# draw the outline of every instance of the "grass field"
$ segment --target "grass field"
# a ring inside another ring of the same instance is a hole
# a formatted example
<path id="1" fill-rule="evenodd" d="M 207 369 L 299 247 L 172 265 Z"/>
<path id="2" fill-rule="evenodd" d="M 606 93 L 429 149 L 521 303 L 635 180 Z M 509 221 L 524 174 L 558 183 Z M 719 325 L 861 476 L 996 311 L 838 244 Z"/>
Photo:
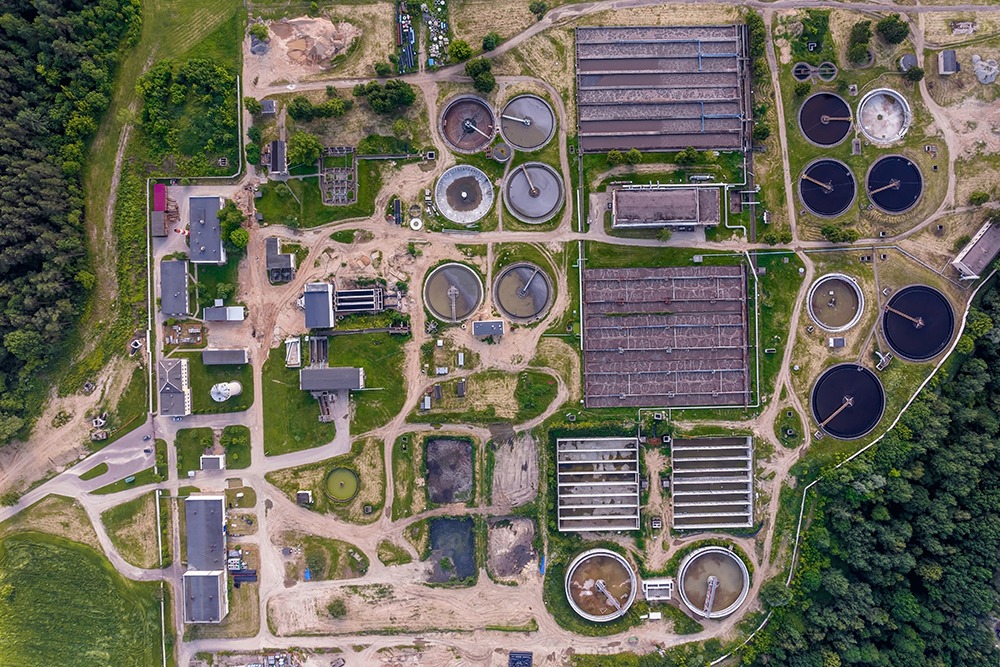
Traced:
<path id="1" fill-rule="evenodd" d="M 254 399 L 252 368 L 251 364 L 207 366 L 201 362 L 201 352 L 189 352 L 176 355 L 189 358 L 189 370 L 192 395 L 192 409 L 195 414 L 242 412 L 250 408 Z M 219 404 L 211 398 L 211 388 L 214 384 L 226 381 L 238 381 L 242 386 L 242 393 Z"/>
<path id="2" fill-rule="evenodd" d="M 243 469 L 250 466 L 252 458 L 249 427 L 241 425 L 230 425 L 223 428 L 220 442 L 226 447 L 226 469 Z M 226 446 L 227 441 L 231 443 Z"/>
<path id="3" fill-rule="evenodd" d="M 0 615 L 0 662 L 6 665 L 89 665 L 135 667 L 161 664 L 160 584 L 130 582 L 117 573 L 101 555 L 84 545 L 41 533 L 21 533 L 0 541 Z"/>
<path id="4" fill-rule="evenodd" d="M 140 568 L 152 568 L 158 565 L 159 559 L 156 529 L 156 512 L 155 491 L 121 504 L 101 514 L 101 519 L 115 547 L 124 560 Z"/>
<path id="5" fill-rule="evenodd" d="M 407 550 L 387 540 L 382 540 L 377 547 L 377 556 L 382 563 L 387 566 L 404 565 L 412 562 L 412 557 Z"/>
<path id="6" fill-rule="evenodd" d="M 109 423 L 113 431 L 107 440 L 92 444 L 92 447 L 108 445 L 145 423 L 148 409 L 148 376 L 145 369 L 140 366 L 136 366 L 132 373 L 129 383 L 119 400 L 110 412 Z"/>
<path id="7" fill-rule="evenodd" d="M 263 368 L 263 379 L 264 450 L 266 455 L 277 455 L 320 446 L 333 440 L 336 434 L 334 423 L 319 423 L 320 408 L 318 403 L 310 394 L 299 389 L 298 369 L 286 368 L 284 364 L 284 349 L 280 347 L 271 351 Z"/>
<path id="8" fill-rule="evenodd" d="M 155 467 L 150 467 L 139 472 L 134 475 L 126 477 L 92 491 L 96 495 L 105 495 L 118 492 L 137 487 L 160 482 L 165 479 L 165 469 L 162 475 L 157 475 Z M 125 481 L 133 477 L 131 482 Z"/>
<path id="9" fill-rule="evenodd" d="M 238 284 L 239 265 L 244 253 L 231 250 L 230 248 L 227 252 L 227 263 L 221 266 L 209 264 L 193 266 L 197 274 L 198 300 L 197 306 L 202 309 L 213 306 L 218 294 L 219 285 L 230 285 L 234 287 Z"/>
<path id="10" fill-rule="evenodd" d="M 88 481 L 108 472 L 109 468 L 107 462 L 102 462 L 80 475 L 80 479 L 84 481 Z"/>
<path id="11" fill-rule="evenodd" d="M 282 533 L 279 538 L 281 546 L 294 546 L 302 548 L 303 560 L 295 562 L 296 576 L 300 579 L 304 579 L 304 571 L 307 567 L 310 572 L 310 580 L 333 580 L 354 578 L 366 574 L 370 565 L 369 559 L 358 547 L 340 540 L 293 531 Z"/>
<path id="12" fill-rule="evenodd" d="M 457 395 L 457 379 L 441 382 L 442 399 L 433 402 L 431 411 L 425 412 L 415 410 L 409 417 L 409 421 L 421 423 L 487 423 L 498 420 L 507 420 L 520 423 L 541 415 L 557 396 L 558 383 L 550 374 L 529 369 L 516 374 L 493 370 L 476 373 L 466 378 L 468 394 L 460 399 Z"/>
<path id="13" fill-rule="evenodd" d="M 352 432 L 361 434 L 384 425 L 402 409 L 405 399 L 405 386 L 400 380 L 404 358 L 404 346 L 410 337 L 383 333 L 329 337 L 329 358 L 336 361 L 337 366 L 360 367 L 365 368 L 366 384 L 370 389 L 351 393 L 351 401 L 355 408 L 351 423 Z"/>
<path id="14" fill-rule="evenodd" d="M 200 458 L 208 447 L 212 447 L 214 440 L 214 435 L 211 428 L 204 427 L 191 429 L 182 429 L 177 432 L 174 445 L 176 449 L 178 473 L 181 478 L 185 478 L 189 471 L 200 470 Z"/>
<path id="15" fill-rule="evenodd" d="M 414 515 L 424 510 L 426 503 L 426 494 L 418 486 L 424 485 L 422 446 L 422 438 L 411 433 L 399 437 L 393 445 L 392 458 L 392 476 L 394 487 L 393 503 L 391 509 L 391 519 L 394 521 Z"/>
<path id="16" fill-rule="evenodd" d="M 342 206 L 328 206 L 323 203 L 316 176 L 290 180 L 285 183 L 264 184 L 261 188 L 262 196 L 256 203 L 257 210 L 262 213 L 266 224 L 280 224 L 295 228 L 309 228 L 337 221 L 355 218 L 368 218 L 374 213 L 375 199 L 382 187 L 382 179 L 378 161 L 365 160 L 358 163 L 358 198 L 354 204 Z"/>

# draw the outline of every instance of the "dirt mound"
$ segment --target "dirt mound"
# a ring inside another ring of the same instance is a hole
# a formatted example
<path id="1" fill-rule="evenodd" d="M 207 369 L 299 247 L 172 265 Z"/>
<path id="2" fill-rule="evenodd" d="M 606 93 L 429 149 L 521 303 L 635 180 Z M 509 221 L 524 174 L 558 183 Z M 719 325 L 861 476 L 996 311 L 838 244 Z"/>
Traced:
<path id="1" fill-rule="evenodd" d="M 533 544 L 535 532 L 534 524 L 529 518 L 505 518 L 491 519 L 489 523 L 489 555 L 488 564 L 493 576 L 504 578 L 515 577 L 521 574 L 529 564 L 535 560 L 536 554 Z"/>
<path id="2" fill-rule="evenodd" d="M 361 34 L 361 30 L 348 22 L 333 23 L 329 19 L 301 17 L 293 19 L 287 19 L 271 24 L 270 29 L 273 36 L 272 47 L 283 50 L 288 60 L 294 63 L 324 67 L 335 57 L 346 51 Z"/>

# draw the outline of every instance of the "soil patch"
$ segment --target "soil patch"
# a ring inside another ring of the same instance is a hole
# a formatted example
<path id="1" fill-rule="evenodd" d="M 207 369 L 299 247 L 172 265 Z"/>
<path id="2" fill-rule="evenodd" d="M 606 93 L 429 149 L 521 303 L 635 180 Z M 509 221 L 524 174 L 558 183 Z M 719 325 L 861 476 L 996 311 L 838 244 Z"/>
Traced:
<path id="1" fill-rule="evenodd" d="M 440 518 L 431 520 L 429 528 L 430 535 L 431 559 L 433 569 L 428 582 L 435 583 L 461 582 L 475 578 L 477 570 L 475 559 L 473 534 L 474 524 L 472 518 Z"/>
<path id="2" fill-rule="evenodd" d="M 427 486 L 430 503 L 445 504 L 457 502 L 466 502 L 471 499 L 473 482 L 472 475 L 472 444 L 469 440 L 449 439 L 433 439 L 426 442 L 426 456 L 428 481 Z"/>
<path id="3" fill-rule="evenodd" d="M 491 519 L 489 523 L 489 554 L 488 567 L 491 574 L 499 578 L 513 578 L 521 574 L 529 564 L 534 562 L 537 556 L 533 544 L 535 533 L 534 521 L 525 517 Z"/>
<path id="4" fill-rule="evenodd" d="M 495 444 L 495 461 L 492 484 L 493 494 L 492 503 L 500 508 L 509 509 L 529 502 L 537 496 L 538 488 L 538 443 L 530 434 L 525 434 L 520 437 L 504 444 Z"/>

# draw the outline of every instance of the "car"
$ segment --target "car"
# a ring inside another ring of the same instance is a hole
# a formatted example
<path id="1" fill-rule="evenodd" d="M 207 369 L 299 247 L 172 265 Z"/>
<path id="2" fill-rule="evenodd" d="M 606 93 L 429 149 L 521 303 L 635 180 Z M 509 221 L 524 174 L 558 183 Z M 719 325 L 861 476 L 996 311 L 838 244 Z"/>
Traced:
<path id="1" fill-rule="evenodd" d="M 143 451 L 144 454 L 150 454 L 152 453 L 152 449 L 150 448 L 145 448 Z"/>
<path id="2" fill-rule="evenodd" d="M 148 435 L 144 436 L 143 441 L 148 441 L 151 439 L 151 435 L 146 434 Z"/>

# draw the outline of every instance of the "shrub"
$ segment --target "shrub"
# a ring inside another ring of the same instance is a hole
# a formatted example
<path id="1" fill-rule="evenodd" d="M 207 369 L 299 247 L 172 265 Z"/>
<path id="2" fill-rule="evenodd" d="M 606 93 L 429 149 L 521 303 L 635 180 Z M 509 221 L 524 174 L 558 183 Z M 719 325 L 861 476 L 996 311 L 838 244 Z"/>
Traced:
<path id="1" fill-rule="evenodd" d="M 482 73 L 491 72 L 492 68 L 492 64 L 488 59 L 480 57 L 467 62 L 464 69 L 466 75 L 473 79 Z"/>
<path id="2" fill-rule="evenodd" d="M 613 149 L 608 152 L 607 157 L 609 163 L 613 165 L 619 165 L 624 164 L 625 160 L 624 156 L 620 150 Z"/>
<path id="3" fill-rule="evenodd" d="M 678 152 L 676 159 L 676 163 L 682 165 L 692 165 L 699 161 L 700 156 L 697 150 L 692 147 L 688 147 Z"/>
<path id="4" fill-rule="evenodd" d="M 316 162 L 321 155 L 323 146 L 317 137 L 308 133 L 301 131 L 297 131 L 292 134 L 287 143 L 287 157 L 290 164 L 308 164 Z"/>
<path id="5" fill-rule="evenodd" d="M 548 9 L 547 3 L 537 0 L 535 0 L 529 4 L 529 11 L 534 14 L 537 20 L 541 20 L 544 16 Z"/>
<path id="6" fill-rule="evenodd" d="M 257 115 L 261 113 L 262 109 L 262 105 L 260 101 L 251 96 L 246 96 L 243 101 L 245 109 L 252 115 Z"/>
<path id="7" fill-rule="evenodd" d="M 909 35 L 910 29 L 908 23 L 902 20 L 899 14 L 893 14 L 881 20 L 876 24 L 876 30 L 888 44 L 901 44 Z"/>
<path id="8" fill-rule="evenodd" d="M 393 71 L 392 66 L 388 63 L 383 61 L 375 62 L 374 69 L 377 76 L 382 77 L 388 77 L 392 75 Z"/>
<path id="9" fill-rule="evenodd" d="M 494 75 L 491 72 L 485 71 L 474 77 L 473 84 L 475 90 L 481 93 L 490 93 L 495 87 L 496 83 Z"/>
<path id="10" fill-rule="evenodd" d="M 794 87 L 794 95 L 799 98 L 804 97 L 809 94 L 811 88 L 811 84 L 807 82 L 798 82 Z"/>
<path id="11" fill-rule="evenodd" d="M 824 237 L 829 241 L 835 243 L 854 243 L 859 237 L 858 231 L 851 228 L 845 228 L 832 224 L 827 224 L 822 227 L 821 231 Z"/>
<path id="12" fill-rule="evenodd" d="M 916 83 L 922 80 L 925 75 L 924 69 L 919 67 L 911 67 L 910 69 L 903 73 L 903 78 L 912 83 Z"/>
<path id="13" fill-rule="evenodd" d="M 855 65 L 859 65 L 867 63 L 869 56 L 868 47 L 863 44 L 855 44 L 848 47 L 847 55 L 849 62 Z"/>
<path id="14" fill-rule="evenodd" d="M 341 598 L 337 597 L 332 599 L 327 606 L 327 612 L 331 618 L 338 619 L 344 618 L 347 614 L 347 609 L 345 601 Z"/>
<path id="15" fill-rule="evenodd" d="M 357 84 L 353 90 L 354 96 L 366 98 L 371 109 L 378 113 L 391 113 L 405 107 L 412 105 L 416 98 L 416 93 L 411 85 L 399 79 L 393 79 L 388 81 L 383 85 L 373 81 L 366 84 Z"/>
<path id="16" fill-rule="evenodd" d="M 769 125 L 762 123 L 755 123 L 752 132 L 752 140 L 760 142 L 767 140 L 771 134 L 771 129 Z"/>
<path id="17" fill-rule="evenodd" d="M 458 39 L 451 42 L 448 47 L 448 54 L 450 59 L 456 62 L 458 62 L 466 60 L 472 56 L 472 50 L 470 46 L 465 40 Z"/>
<path id="18" fill-rule="evenodd" d="M 261 148 L 255 143 L 248 143 L 245 149 L 245 153 L 247 162 L 252 165 L 256 165 L 260 164 L 261 156 Z"/>
<path id="19" fill-rule="evenodd" d="M 658 240 L 665 242 L 670 241 L 672 237 L 672 230 L 669 226 L 661 228 L 657 235 Z"/>
<path id="20" fill-rule="evenodd" d="M 850 45 L 865 45 L 869 44 L 872 36 L 871 22 L 867 20 L 862 20 L 853 25 L 850 35 L 849 42 Z"/>
<path id="21" fill-rule="evenodd" d="M 627 151 L 624 155 L 625 162 L 631 165 L 639 164 L 642 159 L 642 153 L 638 149 L 633 147 Z"/>
<path id="22" fill-rule="evenodd" d="M 990 197 L 989 193 L 982 191 L 975 191 L 969 195 L 969 202 L 971 205 L 980 206 L 984 204 L 989 201 Z"/>
<path id="23" fill-rule="evenodd" d="M 973 340 L 970 336 L 963 334 L 959 339 L 956 346 L 956 351 L 961 354 L 970 354 L 975 348 L 975 344 Z"/>
<path id="24" fill-rule="evenodd" d="M 247 131 L 247 135 L 250 140 L 251 141 L 256 144 L 260 143 L 262 139 L 262 133 L 259 127 L 251 126 Z"/>
<path id="25" fill-rule="evenodd" d="M 253 23 L 249 29 L 249 34 L 257 39 L 261 41 L 267 41 L 269 38 L 269 30 L 263 23 Z"/>
<path id="26" fill-rule="evenodd" d="M 483 37 L 482 47 L 484 52 L 493 50 L 500 44 L 502 40 L 499 34 L 495 32 L 491 32 Z"/>

